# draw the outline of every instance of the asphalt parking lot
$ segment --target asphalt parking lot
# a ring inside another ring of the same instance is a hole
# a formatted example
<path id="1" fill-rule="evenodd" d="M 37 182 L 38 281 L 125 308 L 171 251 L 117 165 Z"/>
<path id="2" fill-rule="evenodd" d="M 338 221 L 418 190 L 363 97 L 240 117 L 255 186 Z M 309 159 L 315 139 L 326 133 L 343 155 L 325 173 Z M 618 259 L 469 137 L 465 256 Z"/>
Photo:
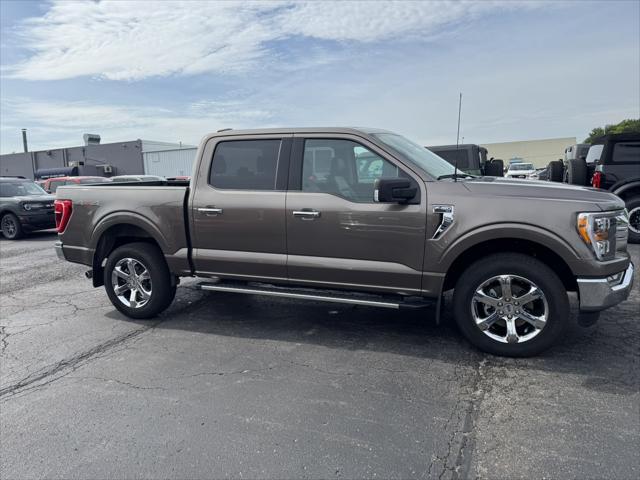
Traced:
<path id="1" fill-rule="evenodd" d="M 154 321 L 131 321 L 113 309 L 102 289 L 93 289 L 83 275 L 85 267 L 58 261 L 53 250 L 54 234 L 41 232 L 21 241 L 0 240 L 0 361 L 0 478 L 357 478 L 640 478 L 640 396 L 639 392 L 640 296 L 637 277 L 631 299 L 604 314 L 596 328 L 572 328 L 563 343 L 539 358 L 515 360 L 486 356 L 468 347 L 445 317 L 445 325 L 437 327 L 430 312 L 404 312 L 197 291 L 192 280 L 183 283 L 171 308 Z M 640 264 L 640 247 L 631 246 L 635 264 Z"/>

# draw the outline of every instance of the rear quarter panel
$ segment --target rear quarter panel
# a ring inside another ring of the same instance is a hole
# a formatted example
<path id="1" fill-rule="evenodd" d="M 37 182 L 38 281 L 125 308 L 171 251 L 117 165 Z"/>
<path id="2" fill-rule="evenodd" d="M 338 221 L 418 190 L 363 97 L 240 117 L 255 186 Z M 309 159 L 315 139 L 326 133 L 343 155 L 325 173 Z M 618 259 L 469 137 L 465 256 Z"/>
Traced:
<path id="1" fill-rule="evenodd" d="M 73 201 L 72 215 L 65 231 L 60 237 L 66 251 L 77 249 L 79 257 L 86 256 L 92 257 L 102 234 L 111 227 L 120 224 L 134 225 L 146 231 L 158 244 L 166 257 L 184 256 L 185 264 L 188 244 L 184 220 L 184 200 L 187 187 L 171 186 L 79 186 L 61 186 L 56 193 L 57 199 L 68 199 Z"/>

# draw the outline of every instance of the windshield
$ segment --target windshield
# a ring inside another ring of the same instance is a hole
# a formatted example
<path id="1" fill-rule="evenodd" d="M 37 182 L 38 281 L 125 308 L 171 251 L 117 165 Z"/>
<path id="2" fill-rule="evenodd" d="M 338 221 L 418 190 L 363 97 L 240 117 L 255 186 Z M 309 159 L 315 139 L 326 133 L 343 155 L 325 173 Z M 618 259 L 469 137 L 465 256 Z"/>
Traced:
<path id="1" fill-rule="evenodd" d="M 48 194 L 39 186 L 32 182 L 0 182 L 0 197 L 27 196 L 44 195 Z"/>
<path id="2" fill-rule="evenodd" d="M 510 165 L 509 169 L 512 170 L 532 170 L 534 169 L 533 164 L 527 163 L 517 163 L 519 164 L 514 164 Z"/>
<path id="3" fill-rule="evenodd" d="M 450 175 L 454 174 L 454 166 L 439 156 L 435 154 L 426 148 L 411 141 L 400 135 L 389 133 L 377 133 L 372 135 L 383 143 L 402 156 L 422 169 L 430 175 L 436 178 L 445 175 Z"/>

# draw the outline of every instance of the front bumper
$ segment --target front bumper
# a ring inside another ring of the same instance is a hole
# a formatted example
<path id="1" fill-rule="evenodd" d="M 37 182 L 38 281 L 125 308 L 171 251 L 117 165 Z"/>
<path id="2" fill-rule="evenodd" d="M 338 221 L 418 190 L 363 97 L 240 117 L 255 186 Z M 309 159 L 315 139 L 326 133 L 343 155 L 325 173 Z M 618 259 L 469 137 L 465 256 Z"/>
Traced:
<path id="1" fill-rule="evenodd" d="M 618 304 L 627 299 L 632 288 L 634 276 L 634 264 L 630 262 L 628 267 L 625 271 L 618 283 L 611 283 L 606 277 L 602 278 L 577 278 L 579 292 L 580 304 L 580 311 L 587 312 L 593 312 L 600 311 Z"/>

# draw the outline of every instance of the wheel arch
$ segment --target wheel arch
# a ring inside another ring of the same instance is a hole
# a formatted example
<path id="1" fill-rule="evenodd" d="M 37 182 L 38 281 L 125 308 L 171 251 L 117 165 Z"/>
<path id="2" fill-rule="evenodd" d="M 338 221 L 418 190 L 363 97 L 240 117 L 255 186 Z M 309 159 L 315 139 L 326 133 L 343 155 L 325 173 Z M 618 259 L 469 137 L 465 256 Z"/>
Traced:
<path id="1" fill-rule="evenodd" d="M 93 274 L 93 287 L 103 286 L 103 271 L 105 260 L 112 251 L 121 246 L 126 244 L 144 242 L 155 246 L 164 252 L 167 245 L 162 236 L 153 225 L 146 222 L 134 221 L 130 221 L 123 222 L 102 222 L 94 232 L 92 245 L 94 251 L 92 264 Z"/>
<path id="2" fill-rule="evenodd" d="M 507 231 L 501 236 L 484 235 L 477 235 L 472 239 L 453 245 L 442 259 L 446 266 L 446 273 L 443 285 L 443 291 L 452 289 L 466 268 L 480 258 L 494 253 L 519 253 L 529 255 L 541 261 L 551 268 L 558 276 L 568 291 L 577 291 L 576 277 L 570 265 L 573 259 L 577 260 L 577 256 L 573 250 L 562 242 L 533 231 L 516 233 Z"/>
<path id="3" fill-rule="evenodd" d="M 640 196 L 640 179 L 632 179 L 630 180 L 624 180 L 615 184 L 611 187 L 610 191 L 624 200 L 638 196 Z"/>

